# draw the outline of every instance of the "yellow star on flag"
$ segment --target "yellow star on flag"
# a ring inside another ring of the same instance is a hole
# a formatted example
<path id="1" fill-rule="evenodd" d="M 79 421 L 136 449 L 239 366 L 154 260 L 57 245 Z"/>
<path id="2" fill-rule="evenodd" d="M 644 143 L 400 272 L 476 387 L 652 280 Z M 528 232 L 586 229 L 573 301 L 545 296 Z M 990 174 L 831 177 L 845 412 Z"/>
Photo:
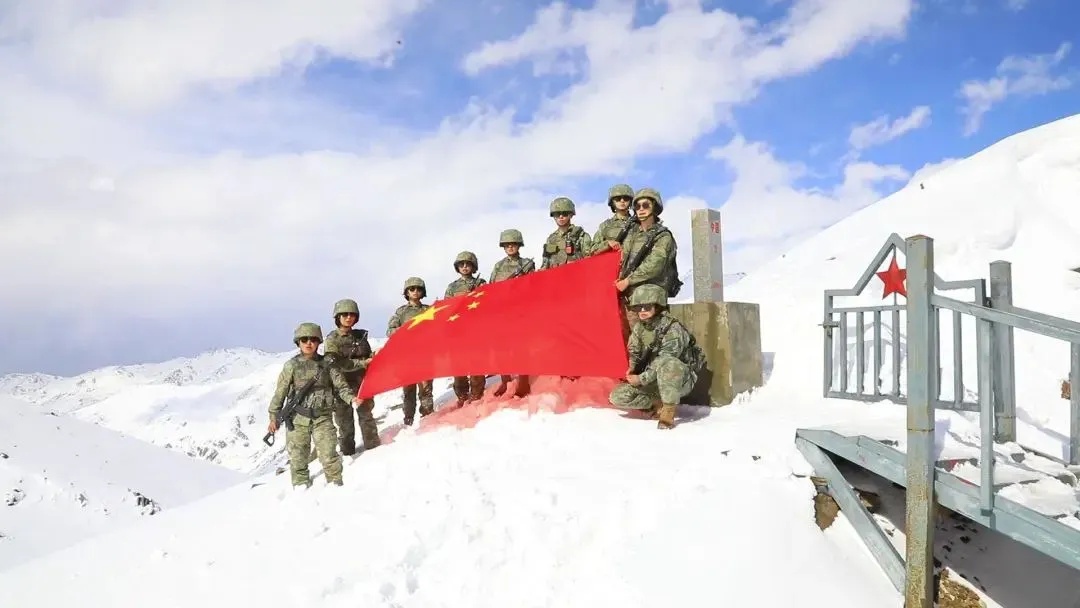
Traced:
<path id="1" fill-rule="evenodd" d="M 479 302 L 474 301 L 467 306 L 467 308 L 471 310 L 476 308 L 479 306 Z"/>
<path id="2" fill-rule="evenodd" d="M 407 329 L 411 329 L 416 326 L 416 325 L 425 321 L 430 321 L 434 320 L 437 312 L 447 307 L 445 306 L 433 306 L 426 309 L 411 319 Z"/>

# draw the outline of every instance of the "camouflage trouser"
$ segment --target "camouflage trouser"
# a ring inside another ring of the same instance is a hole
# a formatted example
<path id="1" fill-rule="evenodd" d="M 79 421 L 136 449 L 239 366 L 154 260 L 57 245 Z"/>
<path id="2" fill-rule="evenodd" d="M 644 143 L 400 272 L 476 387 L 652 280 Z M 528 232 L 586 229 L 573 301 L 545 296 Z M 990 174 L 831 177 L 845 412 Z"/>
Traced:
<path id="1" fill-rule="evenodd" d="M 357 422 L 360 428 L 364 449 L 373 449 L 381 444 L 379 437 L 377 424 L 372 415 L 374 404 L 373 399 L 366 399 L 354 410 L 351 404 L 338 400 L 333 417 L 339 431 L 341 452 L 345 455 L 353 455 L 356 451 L 356 443 L 355 434 Z"/>
<path id="2" fill-rule="evenodd" d="M 419 392 L 420 406 L 420 412 L 422 416 L 429 414 L 433 411 L 433 382 L 429 380 L 403 387 L 403 412 L 406 420 L 412 420 L 416 414 L 417 395 Z"/>
<path id="3" fill-rule="evenodd" d="M 483 395 L 486 385 L 486 376 L 482 375 L 476 375 L 472 376 L 460 376 L 454 377 L 453 388 L 455 395 L 459 401 L 470 400 L 479 400 Z"/>
<path id="4" fill-rule="evenodd" d="M 677 405 L 682 397 L 690 393 L 697 381 L 697 374 L 679 359 L 665 355 L 661 355 L 652 361 L 649 367 L 656 371 L 656 381 L 647 385 L 635 386 L 622 382 L 613 389 L 609 398 L 612 405 L 624 409 L 647 410 L 652 408 L 652 399 L 659 397 L 663 404 Z"/>
<path id="5" fill-rule="evenodd" d="M 289 458 L 292 485 L 310 485 L 309 463 L 312 446 L 323 468 L 327 481 L 333 483 L 341 484 L 343 467 L 341 457 L 337 450 L 338 435 L 333 420 L 327 415 L 313 419 L 298 414 L 294 419 L 294 429 L 286 432 L 286 447 Z"/>

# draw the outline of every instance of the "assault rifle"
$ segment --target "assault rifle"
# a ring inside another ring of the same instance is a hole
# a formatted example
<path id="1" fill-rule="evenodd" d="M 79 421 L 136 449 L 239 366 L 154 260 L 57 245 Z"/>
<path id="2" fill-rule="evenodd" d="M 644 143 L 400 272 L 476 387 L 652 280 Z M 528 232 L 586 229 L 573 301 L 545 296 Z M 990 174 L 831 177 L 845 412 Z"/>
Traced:
<path id="1" fill-rule="evenodd" d="M 278 427 L 284 425 L 286 429 L 290 431 L 294 428 L 293 421 L 299 406 L 303 401 L 323 372 L 324 367 L 320 364 L 315 375 L 310 379 L 297 391 L 292 394 L 287 400 L 285 404 L 275 417 Z M 274 433 L 268 432 L 263 438 L 263 442 L 269 446 L 274 446 Z"/>
<path id="2" fill-rule="evenodd" d="M 618 234 L 614 240 L 621 244 L 623 243 L 631 230 L 635 227 L 639 225 L 640 221 L 635 214 L 631 213 L 627 222 Z"/>
<path id="3" fill-rule="evenodd" d="M 668 330 L 674 322 L 669 318 L 666 324 L 659 328 L 654 335 L 653 341 L 639 359 L 637 363 L 632 369 L 634 374 L 640 374 L 644 372 L 648 365 L 654 359 L 662 345 L 663 340 Z"/>
<path id="4" fill-rule="evenodd" d="M 519 262 L 517 270 L 506 279 L 507 280 L 515 278 L 522 275 L 525 271 L 526 267 L 530 267 L 535 271 L 535 265 L 532 261 L 526 262 L 528 263 Z"/>

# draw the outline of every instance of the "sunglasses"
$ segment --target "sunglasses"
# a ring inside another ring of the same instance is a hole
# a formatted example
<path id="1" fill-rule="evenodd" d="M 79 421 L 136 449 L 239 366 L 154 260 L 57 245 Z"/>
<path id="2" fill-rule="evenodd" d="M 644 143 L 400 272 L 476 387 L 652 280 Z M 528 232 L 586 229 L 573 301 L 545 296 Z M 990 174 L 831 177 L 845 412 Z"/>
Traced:
<path id="1" fill-rule="evenodd" d="M 634 209 L 649 209 L 653 207 L 653 202 L 650 200 L 642 200 L 634 203 Z"/>
<path id="2" fill-rule="evenodd" d="M 633 312 L 640 312 L 648 310 L 652 310 L 655 306 L 652 304 L 641 304 L 637 305 L 633 305 L 629 306 L 629 310 Z"/>
<path id="3" fill-rule="evenodd" d="M 612 202 L 629 202 L 632 200 L 631 197 L 627 196 L 615 196 L 617 197 L 613 197 L 609 200 Z"/>
<path id="4" fill-rule="evenodd" d="M 313 342 L 317 344 L 321 342 L 321 340 L 317 338 L 313 337 L 302 337 L 297 340 L 301 343 L 309 343 Z"/>

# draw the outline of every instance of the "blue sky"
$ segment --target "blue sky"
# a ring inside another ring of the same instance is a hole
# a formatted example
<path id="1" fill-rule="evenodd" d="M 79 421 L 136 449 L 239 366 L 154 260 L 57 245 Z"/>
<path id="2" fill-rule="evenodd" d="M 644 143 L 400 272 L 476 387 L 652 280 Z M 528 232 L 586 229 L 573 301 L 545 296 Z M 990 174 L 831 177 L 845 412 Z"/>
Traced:
<path id="1" fill-rule="evenodd" d="M 452 279 L 449 260 L 462 248 L 478 251 L 485 274 L 500 255 L 494 236 L 505 226 L 523 229 L 529 256 L 552 228 L 545 208 L 553 196 L 568 194 L 579 202 L 578 222 L 591 231 L 604 216 L 603 193 L 615 181 L 658 187 L 670 201 L 666 219 L 685 242 L 689 209 L 706 205 L 724 210 L 727 271 L 752 271 L 813 233 L 904 186 L 922 167 L 970 155 L 1006 136 L 1069 115 L 1080 105 L 1076 51 L 1080 5 L 1054 0 L 932 0 L 879 0 L 871 10 L 858 0 L 689 2 L 607 0 L 556 5 L 486 0 L 471 3 L 371 0 L 363 6 L 329 0 L 267 0 L 257 13 L 220 3 L 128 4 L 97 20 L 96 6 L 67 0 L 17 1 L 0 12 L 0 140 L 0 255 L 8 281 L 0 311 L 0 331 L 18 346 L 0 357 L 0 372 L 31 371 L 71 374 L 110 364 L 145 362 L 235 345 L 287 351 L 293 325 L 309 318 L 330 327 L 329 310 L 336 298 L 353 297 L 365 308 L 362 323 L 380 336 L 406 276 L 423 275 L 434 294 Z M 977 122 L 970 121 L 963 92 L 985 104 Z"/>

